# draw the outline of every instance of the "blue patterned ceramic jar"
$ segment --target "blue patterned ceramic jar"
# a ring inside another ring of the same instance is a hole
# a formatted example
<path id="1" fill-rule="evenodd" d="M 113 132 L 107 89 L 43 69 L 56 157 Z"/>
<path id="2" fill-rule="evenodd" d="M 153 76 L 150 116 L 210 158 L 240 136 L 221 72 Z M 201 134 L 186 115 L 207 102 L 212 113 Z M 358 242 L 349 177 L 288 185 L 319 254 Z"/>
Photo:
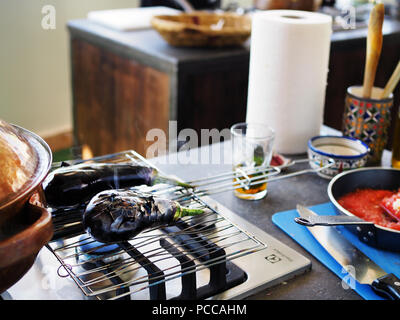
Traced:
<path id="1" fill-rule="evenodd" d="M 368 145 L 370 150 L 368 156 L 367 165 L 380 165 L 381 161 L 382 153 L 386 145 L 391 122 L 391 108 L 393 104 L 393 94 L 383 100 L 379 98 L 383 90 L 374 86 L 372 93 L 372 98 L 362 98 L 362 86 L 353 86 L 348 88 L 345 100 L 345 107 L 343 119 L 342 131 L 343 135 L 359 139 Z"/>

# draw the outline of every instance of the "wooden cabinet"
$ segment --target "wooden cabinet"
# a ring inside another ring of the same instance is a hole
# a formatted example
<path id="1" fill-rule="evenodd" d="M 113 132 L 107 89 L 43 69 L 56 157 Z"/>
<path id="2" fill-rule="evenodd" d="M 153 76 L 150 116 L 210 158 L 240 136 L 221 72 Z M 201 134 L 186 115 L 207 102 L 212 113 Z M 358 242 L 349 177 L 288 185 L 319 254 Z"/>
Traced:
<path id="1" fill-rule="evenodd" d="M 96 156 L 130 149 L 134 149 L 143 155 L 147 147 L 146 134 L 151 128 L 160 128 L 166 132 L 168 128 L 169 112 L 169 79 L 168 75 L 152 68 L 142 65 L 99 47 L 75 38 L 71 43 L 72 53 L 73 85 L 74 125 L 75 138 L 78 145 L 90 148 L 92 154 Z"/>
<path id="2" fill-rule="evenodd" d="M 71 58 L 74 131 L 75 145 L 88 147 L 94 156 L 133 149 L 144 155 L 147 149 L 155 141 L 147 141 L 146 136 L 149 130 L 156 128 L 164 131 L 168 139 L 168 131 L 169 121 L 177 121 L 177 131 L 188 128 L 195 129 L 199 134 L 201 129 L 220 129 L 228 128 L 234 123 L 245 120 L 247 95 L 249 59 L 249 52 L 247 47 L 219 49 L 180 49 L 171 47 L 153 30 L 126 32 L 113 31 L 85 20 L 69 22 Z"/>

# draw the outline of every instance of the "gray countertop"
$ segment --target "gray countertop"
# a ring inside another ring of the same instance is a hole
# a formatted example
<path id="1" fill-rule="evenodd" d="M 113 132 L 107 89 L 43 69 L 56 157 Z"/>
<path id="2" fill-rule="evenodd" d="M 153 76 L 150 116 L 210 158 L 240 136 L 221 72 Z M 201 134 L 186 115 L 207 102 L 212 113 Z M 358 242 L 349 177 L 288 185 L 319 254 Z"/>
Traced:
<path id="1" fill-rule="evenodd" d="M 193 62 L 209 64 L 228 57 L 232 59 L 242 59 L 249 56 L 249 49 L 248 44 L 242 46 L 231 48 L 178 48 L 170 46 L 155 30 L 149 29 L 130 31 L 120 31 L 111 29 L 86 19 L 84 20 L 75 20 L 68 23 L 71 38 L 79 38 L 103 47 L 114 52 L 134 59 L 140 63 L 147 65 L 167 73 L 176 71 L 179 65 L 180 70 L 186 66 L 193 65 Z"/>
<path id="2" fill-rule="evenodd" d="M 128 31 L 121 31 L 112 29 L 87 19 L 69 21 L 67 26 L 69 30 L 71 38 L 79 38 L 104 47 L 110 50 L 132 58 L 143 64 L 148 65 L 165 72 L 172 72 L 177 70 L 178 66 L 180 71 L 186 68 L 203 68 L 208 65 L 213 66 L 218 65 L 218 61 L 229 59 L 233 62 L 249 58 L 250 46 L 250 40 L 246 42 L 243 46 L 227 48 L 176 48 L 168 45 L 156 31 L 151 29 Z M 367 33 L 367 28 L 363 27 L 361 28 L 335 31 L 332 35 L 332 48 L 348 47 L 358 42 L 364 44 Z M 388 19 L 384 21 L 383 34 L 387 43 L 391 38 L 400 39 L 400 22 Z"/>

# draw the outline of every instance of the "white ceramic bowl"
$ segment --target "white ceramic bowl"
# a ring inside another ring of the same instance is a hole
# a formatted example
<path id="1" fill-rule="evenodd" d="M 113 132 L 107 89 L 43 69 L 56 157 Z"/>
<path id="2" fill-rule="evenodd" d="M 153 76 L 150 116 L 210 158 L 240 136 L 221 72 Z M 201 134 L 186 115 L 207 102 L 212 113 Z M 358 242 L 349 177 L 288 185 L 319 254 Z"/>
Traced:
<path id="1" fill-rule="evenodd" d="M 334 165 L 319 171 L 317 174 L 324 178 L 331 179 L 336 175 L 345 171 L 363 167 L 366 163 L 369 150 L 368 146 L 360 140 L 351 137 L 339 136 L 318 136 L 311 138 L 308 142 L 308 157 L 310 160 L 310 166 L 315 169 L 317 169 L 326 164 L 332 159 L 334 160 Z"/>

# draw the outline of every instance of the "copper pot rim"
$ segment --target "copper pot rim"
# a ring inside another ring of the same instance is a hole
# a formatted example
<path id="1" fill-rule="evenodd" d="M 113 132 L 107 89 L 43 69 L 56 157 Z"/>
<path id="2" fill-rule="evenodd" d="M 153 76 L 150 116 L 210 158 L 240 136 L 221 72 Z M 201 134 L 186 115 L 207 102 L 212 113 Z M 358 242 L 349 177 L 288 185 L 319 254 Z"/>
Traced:
<path id="1" fill-rule="evenodd" d="M 53 159 L 51 150 L 47 143 L 38 135 L 26 129 L 16 125 L 10 124 L 13 127 L 25 138 L 36 153 L 38 158 L 38 164 L 36 168 L 29 181 L 22 186 L 21 189 L 16 192 L 11 196 L 6 198 L 4 201 L 0 202 L 0 211 L 6 209 L 19 201 L 26 199 L 38 188 L 46 177 L 51 168 L 52 163 Z"/>

